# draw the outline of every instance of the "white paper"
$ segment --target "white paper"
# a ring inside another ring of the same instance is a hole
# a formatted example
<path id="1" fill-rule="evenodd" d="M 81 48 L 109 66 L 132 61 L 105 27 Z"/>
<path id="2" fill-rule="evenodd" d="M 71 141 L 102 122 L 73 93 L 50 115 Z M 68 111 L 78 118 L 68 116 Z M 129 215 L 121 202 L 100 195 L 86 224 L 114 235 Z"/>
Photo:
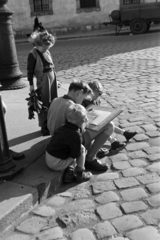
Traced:
<path id="1" fill-rule="evenodd" d="M 96 126 L 102 123 L 111 113 L 111 112 L 104 111 L 96 110 L 96 114 L 99 115 L 95 118 L 97 119 L 94 119 L 91 123 L 92 125 L 96 125 Z"/>

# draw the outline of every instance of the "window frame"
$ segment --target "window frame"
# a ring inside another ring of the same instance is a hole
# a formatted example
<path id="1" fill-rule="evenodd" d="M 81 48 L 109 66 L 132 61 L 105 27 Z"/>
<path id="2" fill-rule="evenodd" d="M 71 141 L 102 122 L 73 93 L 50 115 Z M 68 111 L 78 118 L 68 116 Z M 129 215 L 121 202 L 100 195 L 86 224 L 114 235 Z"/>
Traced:
<path id="1" fill-rule="evenodd" d="M 140 4 L 141 3 L 140 0 L 123 0 L 123 5 L 129 5 Z M 125 3 L 128 1 L 129 1 L 129 3 Z M 138 1 L 139 2 L 134 2 L 134 1 Z"/>
<path id="2" fill-rule="evenodd" d="M 49 4 L 49 10 L 43 11 L 35 11 L 35 0 L 29 0 L 31 11 L 31 17 L 34 16 L 38 15 L 39 16 L 49 15 L 53 15 L 52 2 L 52 0 L 48 0 Z"/>
<path id="3" fill-rule="evenodd" d="M 100 7 L 99 0 L 96 0 L 96 7 L 86 8 L 81 8 L 80 5 L 80 1 L 82 0 L 76 0 L 77 11 L 76 9 L 77 13 L 85 12 L 100 11 L 101 10 Z"/>

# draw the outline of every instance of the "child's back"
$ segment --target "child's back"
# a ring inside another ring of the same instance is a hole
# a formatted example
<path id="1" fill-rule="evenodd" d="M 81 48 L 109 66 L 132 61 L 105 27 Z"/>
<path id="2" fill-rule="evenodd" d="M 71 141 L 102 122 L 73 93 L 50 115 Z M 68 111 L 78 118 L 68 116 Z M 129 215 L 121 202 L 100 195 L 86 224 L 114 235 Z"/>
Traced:
<path id="1" fill-rule="evenodd" d="M 62 126 L 55 131 L 54 136 L 52 136 L 51 140 L 47 147 L 47 152 L 51 155 L 58 158 L 64 159 L 64 160 L 68 158 L 68 157 L 77 158 L 79 155 L 82 142 L 82 136 L 80 128 L 74 124 L 70 123 L 71 122 L 66 121 L 65 125 Z"/>

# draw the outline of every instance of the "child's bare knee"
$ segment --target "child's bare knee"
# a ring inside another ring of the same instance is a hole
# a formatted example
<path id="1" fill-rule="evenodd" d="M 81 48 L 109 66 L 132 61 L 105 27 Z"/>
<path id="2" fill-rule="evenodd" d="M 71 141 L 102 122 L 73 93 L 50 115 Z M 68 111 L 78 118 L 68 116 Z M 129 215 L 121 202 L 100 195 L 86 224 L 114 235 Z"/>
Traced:
<path id="1" fill-rule="evenodd" d="M 105 128 L 105 133 L 110 136 L 114 131 L 114 128 L 115 126 L 113 122 L 109 122 L 111 123 L 108 123 L 106 129 Z"/>

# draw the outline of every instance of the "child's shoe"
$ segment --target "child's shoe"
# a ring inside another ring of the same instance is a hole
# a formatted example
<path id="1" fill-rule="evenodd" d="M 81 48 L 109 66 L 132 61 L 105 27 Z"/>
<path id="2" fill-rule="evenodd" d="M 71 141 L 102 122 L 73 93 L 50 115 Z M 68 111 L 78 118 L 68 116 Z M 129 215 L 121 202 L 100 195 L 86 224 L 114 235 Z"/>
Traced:
<path id="1" fill-rule="evenodd" d="M 98 157 L 96 158 L 102 158 L 108 155 L 109 153 L 108 149 L 104 148 L 100 148 L 96 156 Z"/>
<path id="2" fill-rule="evenodd" d="M 102 172 L 100 171 L 104 172 L 102 171 L 107 171 L 109 167 L 108 166 L 107 164 L 101 162 L 99 159 L 95 158 L 91 161 L 85 161 L 85 168 L 90 170 L 97 171 Z"/>
<path id="3" fill-rule="evenodd" d="M 123 148 L 126 146 L 126 143 L 121 143 L 118 141 L 116 141 L 112 143 L 111 146 L 111 150 L 115 150 Z"/>
<path id="4" fill-rule="evenodd" d="M 125 131 L 123 135 L 124 135 L 127 141 L 128 141 L 136 135 L 137 134 L 136 130 L 135 132 Z"/>
<path id="5" fill-rule="evenodd" d="M 49 136 L 50 134 L 50 133 L 47 127 L 43 127 L 42 129 L 41 127 L 41 132 L 43 136 Z"/>
<path id="6" fill-rule="evenodd" d="M 77 175 L 76 178 L 77 183 L 81 183 L 87 181 L 91 178 L 92 174 L 91 172 L 84 172 L 84 170 L 79 170 L 81 171 L 77 171 Z"/>
<path id="7" fill-rule="evenodd" d="M 72 166 L 68 166 L 70 167 L 66 167 L 68 168 L 64 171 L 63 180 L 64 183 L 70 183 L 75 181 L 76 179 L 75 174 L 74 176 L 75 170 L 76 169 Z"/>

